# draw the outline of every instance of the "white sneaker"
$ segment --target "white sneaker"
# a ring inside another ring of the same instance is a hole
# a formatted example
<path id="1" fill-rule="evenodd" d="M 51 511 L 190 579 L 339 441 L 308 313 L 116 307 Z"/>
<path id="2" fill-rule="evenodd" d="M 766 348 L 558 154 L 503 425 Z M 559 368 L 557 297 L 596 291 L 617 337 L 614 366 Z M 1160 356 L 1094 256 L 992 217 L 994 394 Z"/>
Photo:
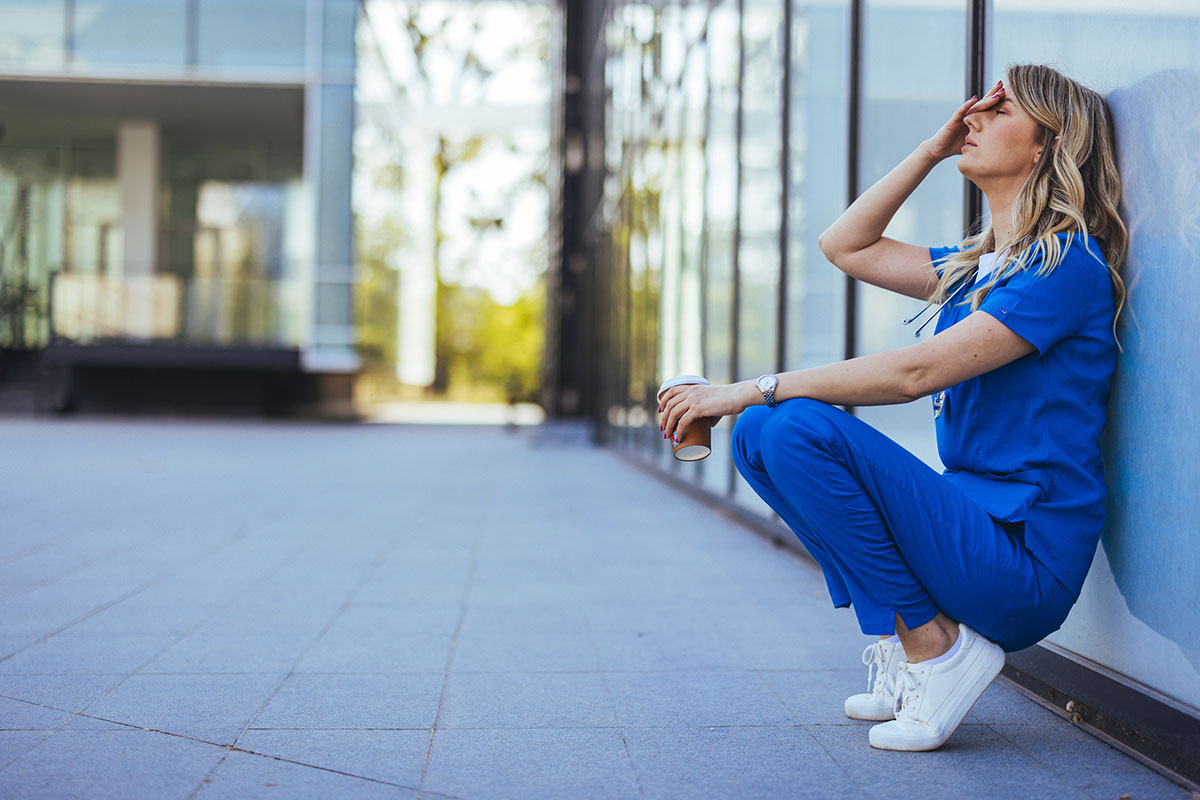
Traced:
<path id="1" fill-rule="evenodd" d="M 890 750 L 921 751 L 937 749 L 946 741 L 987 687 L 1003 668 L 1004 652 L 999 646 L 983 637 L 972 629 L 959 623 L 959 650 L 947 661 L 935 664 L 905 662 L 898 667 L 896 689 L 898 695 L 895 720 L 872 727 L 868 733 L 871 747 Z"/>
<path id="2" fill-rule="evenodd" d="M 892 642 L 880 640 L 866 647 L 861 658 L 868 668 L 868 693 L 857 694 L 845 699 L 845 716 L 855 719 L 879 721 L 895 719 L 895 683 L 898 667 L 906 658 L 902 645 L 898 641 Z"/>

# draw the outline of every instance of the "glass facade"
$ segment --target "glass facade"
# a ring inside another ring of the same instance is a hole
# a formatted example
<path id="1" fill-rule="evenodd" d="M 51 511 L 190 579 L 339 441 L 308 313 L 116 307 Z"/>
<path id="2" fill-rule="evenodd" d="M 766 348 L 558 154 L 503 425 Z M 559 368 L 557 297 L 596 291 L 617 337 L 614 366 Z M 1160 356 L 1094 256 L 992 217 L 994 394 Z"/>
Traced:
<path id="1" fill-rule="evenodd" d="M 734 472 L 729 454 L 730 419 L 714 430 L 714 455 L 699 463 L 675 463 L 656 425 L 654 386 L 665 376 L 696 371 L 721 384 L 913 343 L 913 328 L 902 325 L 922 304 L 863 284 L 852 286 L 818 251 L 817 236 L 848 204 L 941 125 L 964 96 L 991 86 L 1008 63 L 1049 63 L 1107 95 L 1112 106 L 1125 192 L 1121 208 L 1133 238 L 1124 276 L 1130 291 L 1120 334 L 1123 347 L 1104 445 L 1111 497 L 1101 547 L 1077 608 L 1050 641 L 1200 708 L 1200 616 L 1194 606 L 1200 559 L 1194 535 L 1200 487 L 1195 471 L 1172 469 L 1200 445 L 1200 421 L 1195 412 L 1200 372 L 1179 368 L 1200 358 L 1188 327 L 1198 304 L 1200 110 L 1200 7 L 1189 0 L 1150 0 L 1137 4 L 1080 0 L 953 2 L 949 0 L 679 0 L 665 3 L 608 2 L 604 223 L 614 290 L 605 308 L 609 367 L 604 396 L 609 439 L 639 458 L 732 503 L 769 514 Z M 906 241 L 939 245 L 961 241 L 976 202 L 952 162 L 939 166 L 899 210 L 887 234 Z M 856 409 L 856 414 L 940 469 L 928 400 L 906 405 Z M 967 86 L 980 66 L 979 86 Z"/>
<path id="2" fill-rule="evenodd" d="M 57 338 L 80 343 L 128 339 L 332 350 L 348 365 L 353 361 L 350 176 L 357 4 L 324 0 L 76 0 L 67 2 L 0 0 L 0 93 L 5 111 L 0 139 L 0 347 L 37 350 Z"/>
<path id="3" fill-rule="evenodd" d="M 24 73 L 67 72 L 83 74 L 109 72 L 162 77 L 179 73 L 220 73 L 224 79 L 264 78 L 301 80 L 306 67 L 310 15 L 321 25 L 320 40 L 324 50 L 323 69 L 353 72 L 353 52 L 344 46 L 348 35 L 351 42 L 358 4 L 344 1 L 324 7 L 324 3 L 305 0 L 0 0 L 0 71 Z M 310 6 L 322 11 L 312 16 Z"/>

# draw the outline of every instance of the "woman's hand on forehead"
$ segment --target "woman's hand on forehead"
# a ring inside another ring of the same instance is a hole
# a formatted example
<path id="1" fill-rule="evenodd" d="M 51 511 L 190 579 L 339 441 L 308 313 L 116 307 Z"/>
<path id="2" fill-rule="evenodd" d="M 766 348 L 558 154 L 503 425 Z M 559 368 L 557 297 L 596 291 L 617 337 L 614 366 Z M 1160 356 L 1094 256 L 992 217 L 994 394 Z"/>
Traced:
<path id="1" fill-rule="evenodd" d="M 943 127 L 936 132 L 926 143 L 926 147 L 931 156 L 938 160 L 960 154 L 970 131 L 965 121 L 968 115 L 989 109 L 1005 101 L 1005 90 L 1001 80 L 991 90 L 984 98 L 978 99 L 974 96 L 960 106 Z"/>

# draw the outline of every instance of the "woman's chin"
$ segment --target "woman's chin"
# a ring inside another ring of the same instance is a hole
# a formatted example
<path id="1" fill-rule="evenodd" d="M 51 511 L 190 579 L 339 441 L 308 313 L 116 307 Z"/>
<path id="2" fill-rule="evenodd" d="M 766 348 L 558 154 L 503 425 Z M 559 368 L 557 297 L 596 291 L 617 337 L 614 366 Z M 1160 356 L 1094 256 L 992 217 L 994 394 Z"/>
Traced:
<path id="1" fill-rule="evenodd" d="M 957 169 L 965 178 L 978 185 L 975 179 L 977 172 L 973 163 L 969 156 L 965 155 L 960 157 L 957 163 Z"/>

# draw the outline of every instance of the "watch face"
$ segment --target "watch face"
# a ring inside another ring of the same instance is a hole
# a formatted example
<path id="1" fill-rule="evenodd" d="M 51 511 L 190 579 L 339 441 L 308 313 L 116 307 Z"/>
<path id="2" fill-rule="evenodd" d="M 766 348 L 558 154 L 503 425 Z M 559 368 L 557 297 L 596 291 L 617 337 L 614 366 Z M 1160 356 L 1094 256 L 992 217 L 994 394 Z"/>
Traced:
<path id="1" fill-rule="evenodd" d="M 778 382 L 776 376 L 772 375 L 764 375 L 758 379 L 757 384 L 758 388 L 762 391 L 771 390 L 775 388 Z"/>

